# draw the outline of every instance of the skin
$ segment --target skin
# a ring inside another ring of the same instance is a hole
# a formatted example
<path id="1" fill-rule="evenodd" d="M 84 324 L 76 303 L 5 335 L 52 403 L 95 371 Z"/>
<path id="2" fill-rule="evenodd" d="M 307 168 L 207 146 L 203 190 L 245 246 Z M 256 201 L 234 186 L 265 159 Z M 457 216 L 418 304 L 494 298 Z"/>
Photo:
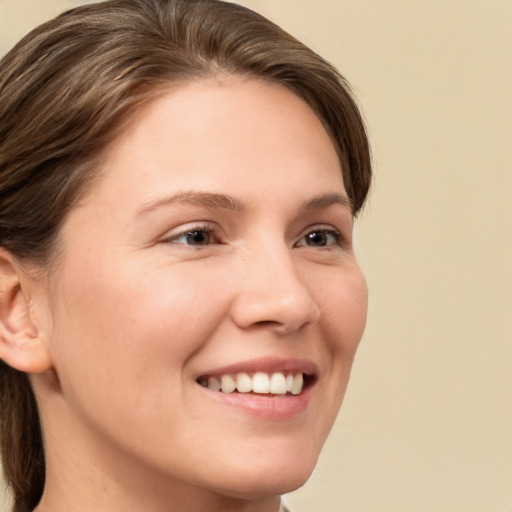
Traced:
<path id="1" fill-rule="evenodd" d="M 60 232 L 61 252 L 56 268 L 47 279 L 31 279 L 19 270 L 27 332 L 40 355 L 32 376 L 44 427 L 47 458 L 47 485 L 37 512 L 84 511 L 242 511 L 277 512 L 280 494 L 297 488 L 308 479 L 342 401 L 356 349 L 364 329 L 367 301 L 366 285 L 352 250 L 352 217 L 349 205 L 331 199 L 335 195 L 346 197 L 340 166 L 333 144 L 318 118 L 304 102 L 281 86 L 255 80 L 223 76 L 172 88 L 138 114 L 108 152 L 99 180 L 68 216 Z M 258 358 L 305 359 L 316 365 L 316 382 L 304 411 L 281 419 L 262 417 L 217 401 L 195 379 L 210 369 Z M 205 203 L 203 193 L 230 196 L 231 204 Z M 167 200 L 182 193 L 194 193 L 193 200 Z M 331 198 L 311 207 L 303 206 L 317 197 Z M 198 231 L 194 240 L 184 232 Z"/>

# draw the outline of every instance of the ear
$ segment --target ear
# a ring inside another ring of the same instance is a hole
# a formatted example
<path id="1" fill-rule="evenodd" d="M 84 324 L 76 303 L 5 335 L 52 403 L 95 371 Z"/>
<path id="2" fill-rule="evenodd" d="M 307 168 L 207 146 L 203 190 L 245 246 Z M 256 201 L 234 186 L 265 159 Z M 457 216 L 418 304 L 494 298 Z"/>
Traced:
<path id="1" fill-rule="evenodd" d="M 7 251 L 0 248 L 0 359 L 13 368 L 28 373 L 40 373 L 51 368 L 51 359 L 46 340 L 40 336 L 38 328 L 31 318 L 30 299 L 30 284 L 34 282 L 15 261 L 12 255 Z"/>

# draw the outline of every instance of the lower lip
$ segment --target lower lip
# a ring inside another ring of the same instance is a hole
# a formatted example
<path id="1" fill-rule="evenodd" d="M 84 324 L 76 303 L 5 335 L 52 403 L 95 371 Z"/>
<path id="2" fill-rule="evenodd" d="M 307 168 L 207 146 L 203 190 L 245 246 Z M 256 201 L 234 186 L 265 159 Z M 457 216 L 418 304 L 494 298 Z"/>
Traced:
<path id="1" fill-rule="evenodd" d="M 209 398 L 227 407 L 240 410 L 246 413 L 259 418 L 273 420 L 284 420 L 293 418 L 306 410 L 312 393 L 313 386 L 311 385 L 304 388 L 299 395 L 289 395 L 285 396 L 273 395 L 261 395 L 249 393 L 224 393 L 220 391 L 213 391 L 201 386 L 200 389 L 207 394 Z"/>

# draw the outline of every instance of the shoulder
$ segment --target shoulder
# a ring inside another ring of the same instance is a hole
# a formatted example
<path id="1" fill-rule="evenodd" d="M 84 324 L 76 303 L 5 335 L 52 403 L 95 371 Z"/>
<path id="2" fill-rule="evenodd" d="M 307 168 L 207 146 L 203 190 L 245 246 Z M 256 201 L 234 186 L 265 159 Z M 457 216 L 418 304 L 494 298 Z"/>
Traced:
<path id="1" fill-rule="evenodd" d="M 281 502 L 280 509 L 279 507 L 279 512 L 293 512 L 286 503 Z"/>

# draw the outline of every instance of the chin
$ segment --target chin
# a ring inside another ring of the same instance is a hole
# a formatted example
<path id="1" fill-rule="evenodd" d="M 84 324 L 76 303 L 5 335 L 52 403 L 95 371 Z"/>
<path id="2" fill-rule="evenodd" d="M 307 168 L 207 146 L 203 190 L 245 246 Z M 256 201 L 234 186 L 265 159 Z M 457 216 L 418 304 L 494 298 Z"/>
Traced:
<path id="1" fill-rule="evenodd" d="M 269 478 L 269 475 L 263 475 L 259 478 L 245 480 L 237 485 L 230 489 L 218 489 L 220 493 L 231 497 L 237 499 L 252 501 L 272 496 L 278 496 L 286 494 L 295 490 L 301 487 L 306 483 L 310 476 L 312 471 L 308 471 L 302 474 L 286 475 L 279 475 Z"/>
<path id="2" fill-rule="evenodd" d="M 234 470 L 227 486 L 228 481 L 224 479 L 224 493 L 238 499 L 252 500 L 289 493 L 304 485 L 311 475 L 316 465 L 318 454 L 313 457 L 306 457 L 298 446 L 293 456 L 289 457 L 283 455 L 278 458 L 268 456 L 263 460 L 254 459 L 245 461 L 244 467 Z"/>

